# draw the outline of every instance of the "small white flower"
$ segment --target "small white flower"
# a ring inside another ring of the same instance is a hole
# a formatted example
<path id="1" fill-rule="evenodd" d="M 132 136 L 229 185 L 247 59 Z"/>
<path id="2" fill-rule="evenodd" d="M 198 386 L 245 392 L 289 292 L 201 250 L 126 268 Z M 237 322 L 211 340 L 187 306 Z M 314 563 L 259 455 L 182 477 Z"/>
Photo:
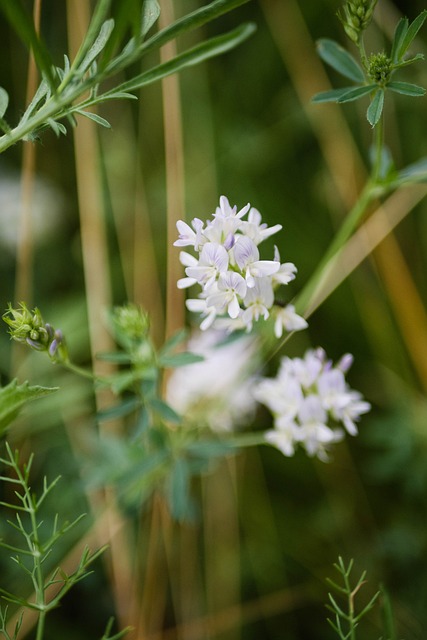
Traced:
<path id="1" fill-rule="evenodd" d="M 174 246 L 194 246 L 197 251 L 203 243 L 203 238 L 202 234 L 203 228 L 203 223 L 200 219 L 196 218 L 191 221 L 192 228 L 185 222 L 179 219 L 176 224 L 179 234 L 179 238 L 174 242 Z"/>
<path id="2" fill-rule="evenodd" d="M 274 293 L 270 281 L 266 278 L 262 278 L 257 280 L 252 288 L 248 288 L 244 300 L 244 304 L 246 308 L 242 315 L 242 319 L 249 331 L 251 330 L 254 321 L 258 321 L 260 317 L 263 317 L 265 321 L 269 316 L 269 312 L 274 302 Z"/>
<path id="3" fill-rule="evenodd" d="M 258 401 L 267 406 L 276 418 L 280 425 L 280 420 L 289 421 L 294 420 L 297 415 L 304 397 L 301 387 L 297 381 L 289 375 L 285 381 L 282 377 L 280 380 L 276 378 L 272 379 L 264 378 L 259 382 L 254 391 L 255 396 Z"/>
<path id="4" fill-rule="evenodd" d="M 215 218 L 224 218 L 222 219 L 231 218 L 236 218 L 241 219 L 248 211 L 250 207 L 249 203 L 238 212 L 236 206 L 232 207 L 231 206 L 227 197 L 225 196 L 220 196 L 220 206 L 216 208 L 214 215 Z"/>
<path id="5" fill-rule="evenodd" d="M 198 262 L 196 258 L 190 254 L 184 251 L 180 251 L 180 261 L 184 266 L 189 267 L 197 266 Z M 181 289 L 187 288 L 195 284 L 198 281 L 194 278 L 185 277 L 187 278 L 182 278 L 178 280 L 177 285 L 178 288 Z"/>
<path id="6" fill-rule="evenodd" d="M 213 307 L 208 307 L 206 300 L 201 298 L 197 299 L 186 299 L 186 305 L 189 311 L 200 314 L 204 319 L 199 327 L 203 330 L 208 329 L 213 323 L 216 317 L 216 309 Z"/>
<path id="7" fill-rule="evenodd" d="M 274 248 L 274 261 L 279 262 L 280 266 L 278 271 L 272 275 L 273 282 L 279 284 L 286 285 L 290 282 L 295 279 L 297 271 L 297 267 L 292 262 L 288 262 L 281 264 L 281 260 L 279 251 L 276 245 Z"/>
<path id="8" fill-rule="evenodd" d="M 242 232 L 248 237 L 257 245 L 270 236 L 278 232 L 282 229 L 282 225 L 277 224 L 272 227 L 268 227 L 266 223 L 262 223 L 262 217 L 259 211 L 255 208 L 251 208 L 248 215 L 248 220 L 242 222 Z"/>
<path id="9" fill-rule="evenodd" d="M 281 451 L 285 456 L 290 457 L 294 455 L 295 451 L 296 435 L 298 428 L 293 422 L 285 422 L 281 428 L 277 428 L 273 430 L 268 430 L 264 435 L 266 441 Z"/>
<path id="10" fill-rule="evenodd" d="M 224 274 L 220 274 L 217 284 L 217 292 L 208 296 L 207 301 L 208 306 L 214 306 L 220 313 L 227 309 L 228 315 L 233 319 L 237 318 L 240 312 L 240 307 L 239 298 L 243 299 L 246 294 L 247 289 L 245 280 L 237 273 L 228 271 Z"/>
<path id="11" fill-rule="evenodd" d="M 195 280 L 206 287 L 213 283 L 218 278 L 219 274 L 226 271 L 228 267 L 229 259 L 228 254 L 224 247 L 215 243 L 206 243 L 203 247 L 197 265 L 188 267 L 185 270 L 187 276 Z"/>
<path id="12" fill-rule="evenodd" d="M 298 315 L 295 311 L 295 307 L 290 304 L 276 312 L 274 330 L 276 338 L 280 339 L 283 333 L 283 329 L 289 332 L 302 330 L 308 327 L 308 323 L 303 317 Z"/>
<path id="13" fill-rule="evenodd" d="M 261 278 L 269 276 L 278 271 L 280 267 L 280 263 L 273 261 L 259 260 L 259 251 L 257 247 L 251 239 L 245 236 L 240 236 L 235 245 L 233 251 L 235 261 L 238 266 L 245 275 L 248 287 L 255 287 L 255 278 Z"/>

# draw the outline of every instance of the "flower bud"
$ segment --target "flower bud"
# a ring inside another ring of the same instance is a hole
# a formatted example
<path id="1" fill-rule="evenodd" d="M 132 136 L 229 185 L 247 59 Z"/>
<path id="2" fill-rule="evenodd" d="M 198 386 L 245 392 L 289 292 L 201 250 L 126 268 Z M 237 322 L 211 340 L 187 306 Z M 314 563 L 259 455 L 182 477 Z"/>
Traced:
<path id="1" fill-rule="evenodd" d="M 68 360 L 68 355 L 63 335 L 60 330 L 55 330 L 49 323 L 45 323 L 41 314 L 37 308 L 30 312 L 25 303 L 21 302 L 18 309 L 13 308 L 11 303 L 3 317 L 3 319 L 9 327 L 9 333 L 12 339 L 18 342 L 25 343 L 32 348 L 38 351 L 47 351 L 49 355 L 54 362 L 60 361 L 64 362 Z"/>
<path id="2" fill-rule="evenodd" d="M 367 29 L 371 20 L 377 1 L 378 0 L 350 0 L 344 4 L 342 11 L 337 14 L 347 35 L 354 43 L 358 44 L 360 40 L 363 31 Z"/>

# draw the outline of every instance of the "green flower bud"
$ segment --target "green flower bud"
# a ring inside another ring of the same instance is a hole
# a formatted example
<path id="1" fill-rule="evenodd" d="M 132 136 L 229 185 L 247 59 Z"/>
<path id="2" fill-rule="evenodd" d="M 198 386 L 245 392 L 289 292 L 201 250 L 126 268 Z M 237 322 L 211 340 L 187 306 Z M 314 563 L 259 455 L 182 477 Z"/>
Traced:
<path id="1" fill-rule="evenodd" d="M 392 61 L 384 52 L 376 54 L 372 54 L 369 58 L 368 63 L 368 74 L 371 79 L 375 82 L 384 87 L 390 79 L 392 68 Z"/>
<path id="2" fill-rule="evenodd" d="M 371 20 L 377 1 L 378 0 L 349 0 L 337 14 L 348 37 L 358 45 L 363 31 L 367 29 Z"/>
<path id="3" fill-rule="evenodd" d="M 129 303 L 129 304 L 120 307 L 116 307 L 113 311 L 113 321 L 118 331 L 123 334 L 128 338 L 132 340 L 141 340 L 147 337 L 149 330 L 149 315 L 140 307 L 138 305 Z"/>
<path id="4" fill-rule="evenodd" d="M 9 327 L 9 333 L 12 339 L 21 343 L 25 343 L 32 348 L 38 351 L 47 351 L 51 359 L 55 362 L 60 361 L 64 362 L 68 360 L 68 354 L 66 348 L 64 339 L 60 331 L 55 331 L 52 326 L 44 321 L 40 311 L 36 308 L 30 312 L 25 303 L 21 302 L 18 309 L 14 309 L 10 303 L 7 310 L 3 317 L 3 319 Z"/>

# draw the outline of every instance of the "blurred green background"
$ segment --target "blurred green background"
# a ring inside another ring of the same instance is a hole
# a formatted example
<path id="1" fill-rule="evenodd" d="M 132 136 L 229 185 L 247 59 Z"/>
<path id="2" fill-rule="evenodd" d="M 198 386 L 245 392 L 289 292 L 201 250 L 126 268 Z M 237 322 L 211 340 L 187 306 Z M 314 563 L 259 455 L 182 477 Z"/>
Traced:
<path id="1" fill-rule="evenodd" d="M 132 299 L 150 309 L 156 341 L 163 336 L 167 254 L 166 209 L 174 204 L 186 219 L 210 217 L 222 193 L 240 208 L 249 201 L 270 225 L 280 222 L 284 229 L 276 238 L 283 260 L 296 263 L 299 275 L 291 287 L 294 296 L 308 279 L 361 188 L 367 169 L 372 132 L 359 102 L 340 108 L 310 104 L 310 95 L 343 82 L 335 73 L 326 77 L 315 52 L 315 39 L 327 36 L 349 46 L 335 13 L 341 4 L 334 0 L 254 0 L 178 41 L 178 50 L 248 20 L 257 23 L 257 33 L 239 48 L 179 75 L 179 100 L 162 98 L 162 86 L 154 85 L 141 92 L 138 103 L 115 102 L 99 112 L 112 124 L 112 130 L 92 129 L 88 154 L 70 131 L 59 139 L 48 131 L 34 147 L 34 160 L 25 159 L 24 146 L 16 145 L 0 158 L 0 273 L 2 305 L 22 299 L 41 308 L 44 318 L 65 331 L 73 358 L 83 364 L 90 363 L 90 338 L 102 344 L 104 327 L 92 324 L 95 316 L 87 305 L 119 304 Z M 373 409 L 361 422 L 359 437 L 337 445 L 328 465 L 309 459 L 301 452 L 289 460 L 273 449 L 252 450 L 220 465 L 195 489 L 203 509 L 198 525 L 157 524 L 150 542 L 150 510 L 141 514 L 142 532 L 135 538 L 136 562 L 146 567 L 148 552 L 155 565 L 155 579 L 140 593 L 141 606 L 154 614 L 143 639 L 288 640 L 326 640 L 335 637 L 326 622 L 327 577 L 338 555 L 355 559 L 355 574 L 368 570 L 368 582 L 360 596 L 363 603 L 384 583 L 393 603 L 398 638 L 423 639 L 427 628 L 427 443 L 426 202 L 412 206 L 408 188 L 407 215 L 399 225 L 311 317 L 309 330 L 292 338 L 281 355 L 301 355 L 307 347 L 321 345 L 335 361 L 348 350 L 356 357 L 348 381 L 372 403 Z M 0 336 L 2 381 L 15 376 L 39 384 L 60 384 L 60 393 L 31 407 L 10 434 L 14 445 L 36 453 L 36 474 L 64 477 L 50 507 L 69 517 L 89 509 L 82 478 L 89 463 L 85 453 L 94 427 L 92 386 L 11 345 L 5 329 Z M 127 600 L 120 573 L 106 561 L 52 616 L 46 639 L 100 637 L 106 619 L 117 612 L 117 598 Z M 427 154 L 426 98 L 397 97 L 386 104 L 386 142 L 399 169 Z M 11 94 L 10 121 L 16 121 L 26 105 L 28 52 L 1 17 L 0 83 Z M 41 30 L 58 65 L 73 42 L 79 9 L 88 12 L 93 2 L 43 0 Z M 402 10 L 412 20 L 425 6 L 424 2 L 380 0 L 368 36 L 368 51 L 386 50 Z M 363 640 L 380 637 L 380 614 L 374 611 L 359 634 Z M 195 0 L 174 0 L 172 7 L 177 17 L 205 4 Z M 409 79 L 426 87 L 427 67 L 422 62 L 410 68 Z M 1 555 L 1 570 L 6 582 L 16 581 L 6 552 Z M 164 151 L 168 134 L 177 143 L 178 160 Z M 426 51 L 425 27 L 416 42 L 418 51 Z M 30 180 L 30 197 L 21 199 L 24 176 Z M 268 427 L 269 417 L 261 411 L 255 427 Z M 4 538 L 10 533 L 2 520 L 0 534 Z M 278 357 L 268 365 L 271 374 L 277 369 Z M 185 177 L 177 188 L 173 175 Z M 126 514 L 132 524 L 136 514 Z"/>

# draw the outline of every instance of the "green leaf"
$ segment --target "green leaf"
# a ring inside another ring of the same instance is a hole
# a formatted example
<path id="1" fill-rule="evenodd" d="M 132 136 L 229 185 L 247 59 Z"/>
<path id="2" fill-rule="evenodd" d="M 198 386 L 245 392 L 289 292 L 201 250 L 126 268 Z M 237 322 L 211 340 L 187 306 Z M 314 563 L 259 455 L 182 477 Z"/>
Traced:
<path id="1" fill-rule="evenodd" d="M 419 31 L 423 25 L 427 17 L 427 10 L 423 10 L 419 15 L 409 26 L 405 34 L 397 51 L 398 60 L 400 60 L 404 55 Z"/>
<path id="2" fill-rule="evenodd" d="M 425 95 L 426 89 L 422 87 L 415 84 L 406 82 L 392 81 L 387 84 L 387 88 L 393 91 L 404 95 L 416 97 L 420 97 Z"/>
<path id="3" fill-rule="evenodd" d="M 177 332 L 170 337 L 164 344 L 162 348 L 160 349 L 159 354 L 161 356 L 168 354 L 175 349 L 175 347 L 182 343 L 186 339 L 188 332 L 185 328 Z"/>
<path id="4" fill-rule="evenodd" d="M 403 41 L 406 35 L 408 29 L 409 23 L 407 18 L 402 18 L 397 25 L 394 35 L 391 54 L 391 59 L 393 63 L 397 62 L 399 58 L 399 51 L 402 46 Z"/>
<path id="5" fill-rule="evenodd" d="M 186 460 L 182 458 L 178 458 L 175 463 L 168 478 L 167 486 L 168 494 L 169 507 L 174 518 L 180 521 L 188 520 L 193 518 L 195 514 L 195 510 L 193 502 L 190 495 L 190 482 L 191 474 Z"/>
<path id="6" fill-rule="evenodd" d="M 104 94 L 96 97 L 91 103 L 93 105 L 99 104 L 106 101 L 116 99 L 129 99 L 136 100 L 139 98 L 132 94 L 124 92 L 117 91 L 108 92 L 108 96 Z"/>
<path id="7" fill-rule="evenodd" d="M 180 415 L 173 410 L 167 403 L 158 398 L 152 398 L 149 403 L 152 409 L 158 413 L 164 420 L 177 424 L 181 423 L 182 419 Z"/>
<path id="8" fill-rule="evenodd" d="M 204 361 L 205 358 L 203 356 L 195 354 L 188 352 L 184 352 L 180 353 L 161 356 L 159 359 L 159 364 L 163 367 L 170 368 L 174 368 L 184 366 L 195 363 Z"/>
<path id="9" fill-rule="evenodd" d="M 111 420 L 123 417 L 128 415 L 134 411 L 140 406 L 140 402 L 138 398 L 133 397 L 127 400 L 126 400 L 121 403 L 97 413 L 97 417 L 100 422 Z"/>
<path id="10" fill-rule="evenodd" d="M 0 118 L 4 118 L 3 117 L 7 109 L 9 101 L 9 97 L 8 94 L 4 88 L 0 87 Z"/>
<path id="11" fill-rule="evenodd" d="M 397 175 L 396 184 L 397 186 L 405 184 L 422 183 L 427 181 L 427 156 L 401 170 Z"/>
<path id="12" fill-rule="evenodd" d="M 370 104 L 367 110 L 367 118 L 372 127 L 376 126 L 380 119 L 383 111 L 384 101 L 384 91 L 381 87 L 375 95 Z"/>
<path id="13" fill-rule="evenodd" d="M 60 137 L 61 134 L 66 135 L 67 133 L 66 127 L 61 123 L 58 122 L 51 118 L 47 119 L 47 123 L 51 128 L 54 132 L 57 137 Z"/>
<path id="14" fill-rule="evenodd" d="M 97 114 L 92 112 L 85 111 L 80 109 L 75 109 L 75 113 L 77 113 L 88 118 L 89 119 L 106 128 L 111 128 L 111 126 L 109 122 L 108 121 Z"/>
<path id="15" fill-rule="evenodd" d="M 20 123 L 21 125 L 28 120 L 31 115 L 43 98 L 45 100 L 49 97 L 50 93 L 49 87 L 46 81 L 42 80 L 35 94 L 21 119 Z"/>
<path id="16" fill-rule="evenodd" d="M 17 416 L 25 404 L 30 401 L 50 394 L 58 389 L 56 386 L 51 388 L 38 386 L 29 386 L 28 382 L 18 385 L 17 379 L 15 379 L 5 387 L 0 388 L 0 435 L 3 435 L 9 425 Z"/>
<path id="17" fill-rule="evenodd" d="M 15 31 L 28 48 L 31 48 L 38 68 L 44 76 L 53 90 L 56 86 L 56 84 L 53 72 L 53 63 L 48 50 L 41 36 L 37 34 L 32 17 L 27 11 L 20 0 L 0 0 L 0 9 L 5 15 L 8 20 Z"/>
<path id="18" fill-rule="evenodd" d="M 322 39 L 317 42 L 317 51 L 322 60 L 328 64 L 337 71 L 346 77 L 356 82 L 364 82 L 365 77 L 362 69 L 353 56 L 342 47 L 334 41 L 329 39 Z"/>
<path id="19" fill-rule="evenodd" d="M 358 99 L 373 92 L 377 87 L 376 83 L 375 84 L 367 85 L 355 88 L 347 92 L 338 99 L 338 103 L 344 103 L 357 100 Z"/>
<path id="20" fill-rule="evenodd" d="M 233 48 L 245 40 L 255 32 L 255 25 L 251 24 L 246 24 L 240 26 L 231 32 L 212 38 L 177 56 L 171 60 L 149 70 L 115 88 L 113 92 L 120 91 L 134 91 L 142 87 L 157 81 L 190 66 L 197 64 L 210 58 L 224 53 Z M 110 96 L 110 91 L 103 95 Z"/>
<path id="21" fill-rule="evenodd" d="M 161 46 L 183 33 L 201 26 L 245 3 L 250 0 L 215 0 L 209 4 L 198 9 L 191 13 L 184 16 L 176 21 L 147 40 L 142 47 L 141 51 L 145 53 L 148 51 Z"/>
<path id="22" fill-rule="evenodd" d="M 145 0 L 143 5 L 142 12 L 141 32 L 141 36 L 144 37 L 148 32 L 157 20 L 160 14 L 160 7 L 157 0 Z"/>
<path id="23" fill-rule="evenodd" d="M 343 96 L 350 91 L 355 89 L 352 87 L 345 87 L 340 89 L 334 89 L 318 93 L 312 97 L 312 102 L 314 103 L 337 102 Z"/>
<path id="24" fill-rule="evenodd" d="M 98 35 L 90 48 L 79 65 L 78 69 L 80 73 L 84 73 L 98 56 L 106 45 L 110 37 L 112 31 L 114 27 L 114 22 L 113 18 L 105 21 L 102 25 Z"/>
<path id="25" fill-rule="evenodd" d="M 78 51 L 72 64 L 72 69 L 79 68 L 86 56 L 98 37 L 99 37 L 101 28 L 106 19 L 112 0 L 99 0 L 96 5 L 90 24 L 83 41 Z"/>
<path id="26" fill-rule="evenodd" d="M 193 442 L 188 445 L 186 449 L 189 455 L 197 457 L 208 458 L 206 459 L 221 457 L 228 455 L 235 452 L 235 447 L 230 443 L 223 441 L 206 440 L 204 441 Z"/>

